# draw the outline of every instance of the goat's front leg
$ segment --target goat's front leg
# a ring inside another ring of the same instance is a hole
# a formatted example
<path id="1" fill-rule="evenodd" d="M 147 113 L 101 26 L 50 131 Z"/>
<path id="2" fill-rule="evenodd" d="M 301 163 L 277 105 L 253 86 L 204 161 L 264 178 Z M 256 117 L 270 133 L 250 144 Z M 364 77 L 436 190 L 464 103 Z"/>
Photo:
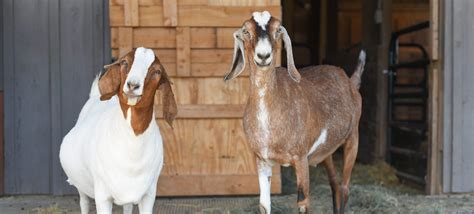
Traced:
<path id="1" fill-rule="evenodd" d="M 97 214 L 111 214 L 113 205 L 112 200 L 110 196 L 101 191 L 97 191 L 96 189 L 95 194 L 95 199 Z"/>
<path id="2" fill-rule="evenodd" d="M 309 208 L 309 202 L 310 204 L 309 195 L 309 188 L 310 184 L 309 177 L 309 171 L 308 160 L 306 156 L 305 156 L 300 159 L 294 161 L 294 165 L 297 179 L 297 188 L 298 194 L 297 198 L 298 208 L 299 213 L 310 213 Z"/>
<path id="3" fill-rule="evenodd" d="M 260 204 L 259 208 L 261 214 L 270 214 L 271 210 L 271 183 L 272 169 L 271 164 L 259 159 L 257 159 L 257 163 L 259 179 L 260 195 Z"/>
<path id="4" fill-rule="evenodd" d="M 80 198 L 80 202 L 81 214 L 89 214 L 89 197 L 84 193 L 79 190 L 78 190 Z"/>
<path id="5" fill-rule="evenodd" d="M 141 201 L 140 201 L 138 205 L 140 213 L 141 214 L 152 214 L 153 212 L 153 208 L 155 201 L 156 196 L 157 182 L 154 182 L 154 183 L 143 197 Z"/>

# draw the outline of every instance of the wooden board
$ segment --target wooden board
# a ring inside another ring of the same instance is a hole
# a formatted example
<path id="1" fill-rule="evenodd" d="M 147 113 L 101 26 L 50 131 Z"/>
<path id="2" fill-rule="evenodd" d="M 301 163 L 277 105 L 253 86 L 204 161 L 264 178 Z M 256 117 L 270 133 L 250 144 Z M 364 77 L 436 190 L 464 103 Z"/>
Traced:
<path id="1" fill-rule="evenodd" d="M 242 116 L 248 96 L 249 83 L 248 72 L 244 72 L 238 78 L 225 83 L 223 78 L 230 69 L 234 45 L 233 32 L 240 27 L 245 20 L 249 19 L 254 11 L 269 10 L 274 16 L 281 17 L 280 1 L 272 0 L 241 1 L 225 0 L 138 0 L 138 26 L 127 26 L 124 8 L 127 0 L 110 0 L 111 41 L 112 55 L 117 58 L 128 50 L 142 46 L 152 48 L 164 66 L 167 73 L 171 78 L 172 86 L 178 105 L 178 114 L 172 130 L 162 119 L 160 90 L 155 98 L 156 108 L 155 114 L 164 140 L 165 154 L 165 163 L 158 185 L 158 196 L 241 195 L 258 194 L 258 179 L 255 158 L 246 141 L 242 125 Z M 272 179 L 272 193 L 281 193 L 281 182 L 279 166 L 275 166 Z M 278 65 L 281 60 L 281 44 L 279 44 L 275 60 Z"/>

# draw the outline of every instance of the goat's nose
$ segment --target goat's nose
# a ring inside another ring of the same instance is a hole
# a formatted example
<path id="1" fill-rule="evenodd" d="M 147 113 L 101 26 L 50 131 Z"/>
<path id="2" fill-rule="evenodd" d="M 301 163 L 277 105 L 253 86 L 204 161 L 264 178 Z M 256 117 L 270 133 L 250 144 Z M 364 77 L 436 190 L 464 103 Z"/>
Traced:
<path id="1" fill-rule="evenodd" d="M 270 53 L 264 53 L 266 54 L 259 53 L 257 54 L 258 58 L 259 58 L 264 61 L 270 57 Z"/>
<path id="2" fill-rule="evenodd" d="M 139 88 L 141 86 L 137 83 L 131 82 L 127 82 L 127 87 L 128 85 L 129 90 L 133 91 Z"/>

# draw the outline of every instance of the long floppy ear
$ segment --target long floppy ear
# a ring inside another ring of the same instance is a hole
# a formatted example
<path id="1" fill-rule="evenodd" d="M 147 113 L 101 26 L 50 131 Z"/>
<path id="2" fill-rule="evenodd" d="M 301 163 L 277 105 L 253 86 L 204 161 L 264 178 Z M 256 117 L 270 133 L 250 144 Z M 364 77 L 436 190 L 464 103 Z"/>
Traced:
<path id="1" fill-rule="evenodd" d="M 242 38 L 242 29 L 238 29 L 240 30 L 235 31 L 233 35 L 234 39 L 234 53 L 233 57 L 232 66 L 230 70 L 226 76 L 224 78 L 225 81 L 231 80 L 238 76 L 241 72 L 242 73 L 245 68 L 245 63 L 246 65 L 244 46 Z"/>
<path id="2" fill-rule="evenodd" d="M 101 95 L 100 100 L 108 100 L 113 96 L 117 94 L 120 86 L 120 68 L 119 61 L 114 62 L 114 63 L 107 65 L 104 66 L 105 72 L 101 73 L 98 84 L 99 86 L 99 90 Z"/>
<path id="3" fill-rule="evenodd" d="M 177 114 L 177 105 L 175 99 L 174 94 L 171 87 L 171 82 L 166 72 L 162 66 L 161 80 L 160 78 L 158 89 L 161 90 L 162 94 L 163 114 L 164 119 L 166 120 L 168 124 L 172 127 L 173 120 L 174 120 Z"/>
<path id="4" fill-rule="evenodd" d="M 301 76 L 295 66 L 293 57 L 291 40 L 286 30 L 282 25 L 279 30 L 280 30 L 286 51 L 287 55 L 287 69 L 290 76 L 294 81 L 299 82 L 300 82 L 301 78 Z"/>

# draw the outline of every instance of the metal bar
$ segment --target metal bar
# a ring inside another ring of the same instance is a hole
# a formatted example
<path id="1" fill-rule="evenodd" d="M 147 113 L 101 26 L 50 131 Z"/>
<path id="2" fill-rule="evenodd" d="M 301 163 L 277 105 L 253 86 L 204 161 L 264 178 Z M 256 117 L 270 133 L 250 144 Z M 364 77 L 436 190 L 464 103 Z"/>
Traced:
<path id="1" fill-rule="evenodd" d="M 405 179 L 410 180 L 416 183 L 424 185 L 426 184 L 426 182 L 424 178 L 418 176 L 412 175 L 408 173 L 399 171 L 400 170 L 396 170 L 396 175 Z"/>

